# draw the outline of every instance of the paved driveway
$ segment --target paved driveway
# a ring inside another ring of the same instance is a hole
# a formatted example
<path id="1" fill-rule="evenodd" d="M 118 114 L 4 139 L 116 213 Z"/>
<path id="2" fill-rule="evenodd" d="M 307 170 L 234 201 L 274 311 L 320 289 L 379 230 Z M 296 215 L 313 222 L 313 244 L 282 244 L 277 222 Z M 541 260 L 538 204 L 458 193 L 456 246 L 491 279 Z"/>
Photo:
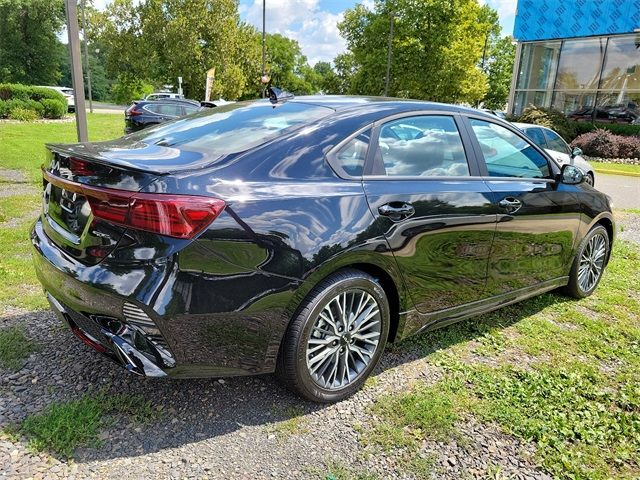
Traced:
<path id="1" fill-rule="evenodd" d="M 640 209 L 640 177 L 633 177 L 629 176 L 601 174 L 596 172 L 595 177 L 595 184 L 596 188 L 610 196 L 613 200 L 614 208 L 621 209 L 630 209 L 628 208 Z"/>

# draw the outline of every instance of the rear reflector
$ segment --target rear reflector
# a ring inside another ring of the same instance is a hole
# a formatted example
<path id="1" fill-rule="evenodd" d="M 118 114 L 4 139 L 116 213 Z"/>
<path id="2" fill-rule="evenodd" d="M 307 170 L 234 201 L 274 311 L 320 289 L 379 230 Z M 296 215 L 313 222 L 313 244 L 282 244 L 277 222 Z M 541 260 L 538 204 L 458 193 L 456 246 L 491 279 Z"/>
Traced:
<path id="1" fill-rule="evenodd" d="M 68 191 L 78 193 L 86 197 L 94 216 L 108 222 L 140 230 L 147 231 L 176 238 L 189 239 L 194 237 L 206 228 L 225 209 L 225 202 L 221 199 L 200 196 L 145 193 L 140 193 L 116 189 L 97 187 L 77 183 L 56 177 L 43 170 L 44 178 L 51 183 Z"/>

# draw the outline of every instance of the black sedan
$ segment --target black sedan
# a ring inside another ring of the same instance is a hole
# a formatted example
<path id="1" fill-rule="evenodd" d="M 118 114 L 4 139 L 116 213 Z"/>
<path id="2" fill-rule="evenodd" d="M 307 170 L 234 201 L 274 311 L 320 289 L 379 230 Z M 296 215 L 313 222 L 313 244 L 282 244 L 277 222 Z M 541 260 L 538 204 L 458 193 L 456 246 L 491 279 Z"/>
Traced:
<path id="1" fill-rule="evenodd" d="M 141 100 L 133 102 L 131 106 L 125 111 L 125 133 L 130 133 L 193 113 L 202 109 L 198 101 L 183 99 L 172 99 L 166 98 L 158 100 Z"/>
<path id="2" fill-rule="evenodd" d="M 311 401 L 340 401 L 357 390 L 375 367 L 386 344 L 558 288 L 579 299 L 593 293 L 609 259 L 615 228 L 608 197 L 585 184 L 582 172 L 571 164 L 560 167 L 516 128 L 494 116 L 459 107 L 432 103 L 356 97 L 283 97 L 274 91 L 270 99 L 233 104 L 200 113 L 108 142 L 49 146 L 49 156 L 44 167 L 44 210 L 32 229 L 35 268 L 53 309 L 82 341 L 135 373 L 149 376 L 196 377 L 276 373 L 288 386 Z"/>

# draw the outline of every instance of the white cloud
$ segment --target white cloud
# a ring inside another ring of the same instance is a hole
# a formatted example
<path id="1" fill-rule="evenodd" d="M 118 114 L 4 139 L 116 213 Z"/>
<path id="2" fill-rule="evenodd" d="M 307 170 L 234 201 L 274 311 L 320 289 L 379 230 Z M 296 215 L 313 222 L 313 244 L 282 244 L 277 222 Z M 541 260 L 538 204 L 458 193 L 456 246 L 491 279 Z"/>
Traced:
<path id="1" fill-rule="evenodd" d="M 269 0 L 266 4 L 266 32 L 271 33 L 280 33 L 298 41 L 301 47 L 303 54 L 307 56 L 309 63 L 312 65 L 319 61 L 330 61 L 338 54 L 345 50 L 345 43 L 338 31 L 337 23 L 342 20 L 342 13 L 335 14 L 322 10 L 319 5 L 319 0 Z M 251 5 L 241 4 L 240 12 L 247 22 L 262 30 L 262 0 L 254 0 Z"/>

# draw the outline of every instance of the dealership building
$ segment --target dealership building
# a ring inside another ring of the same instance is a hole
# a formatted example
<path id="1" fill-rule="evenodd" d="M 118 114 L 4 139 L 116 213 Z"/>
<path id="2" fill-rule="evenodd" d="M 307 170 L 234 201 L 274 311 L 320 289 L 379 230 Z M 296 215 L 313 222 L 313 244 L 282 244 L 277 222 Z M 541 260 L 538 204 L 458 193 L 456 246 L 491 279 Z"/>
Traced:
<path id="1" fill-rule="evenodd" d="M 592 110 L 594 118 L 602 112 L 617 109 L 638 111 L 640 104 L 640 0 L 518 0 L 513 37 L 517 40 L 516 60 L 509 102 L 509 113 L 518 114 L 529 105 L 555 108 L 567 113 Z"/>

